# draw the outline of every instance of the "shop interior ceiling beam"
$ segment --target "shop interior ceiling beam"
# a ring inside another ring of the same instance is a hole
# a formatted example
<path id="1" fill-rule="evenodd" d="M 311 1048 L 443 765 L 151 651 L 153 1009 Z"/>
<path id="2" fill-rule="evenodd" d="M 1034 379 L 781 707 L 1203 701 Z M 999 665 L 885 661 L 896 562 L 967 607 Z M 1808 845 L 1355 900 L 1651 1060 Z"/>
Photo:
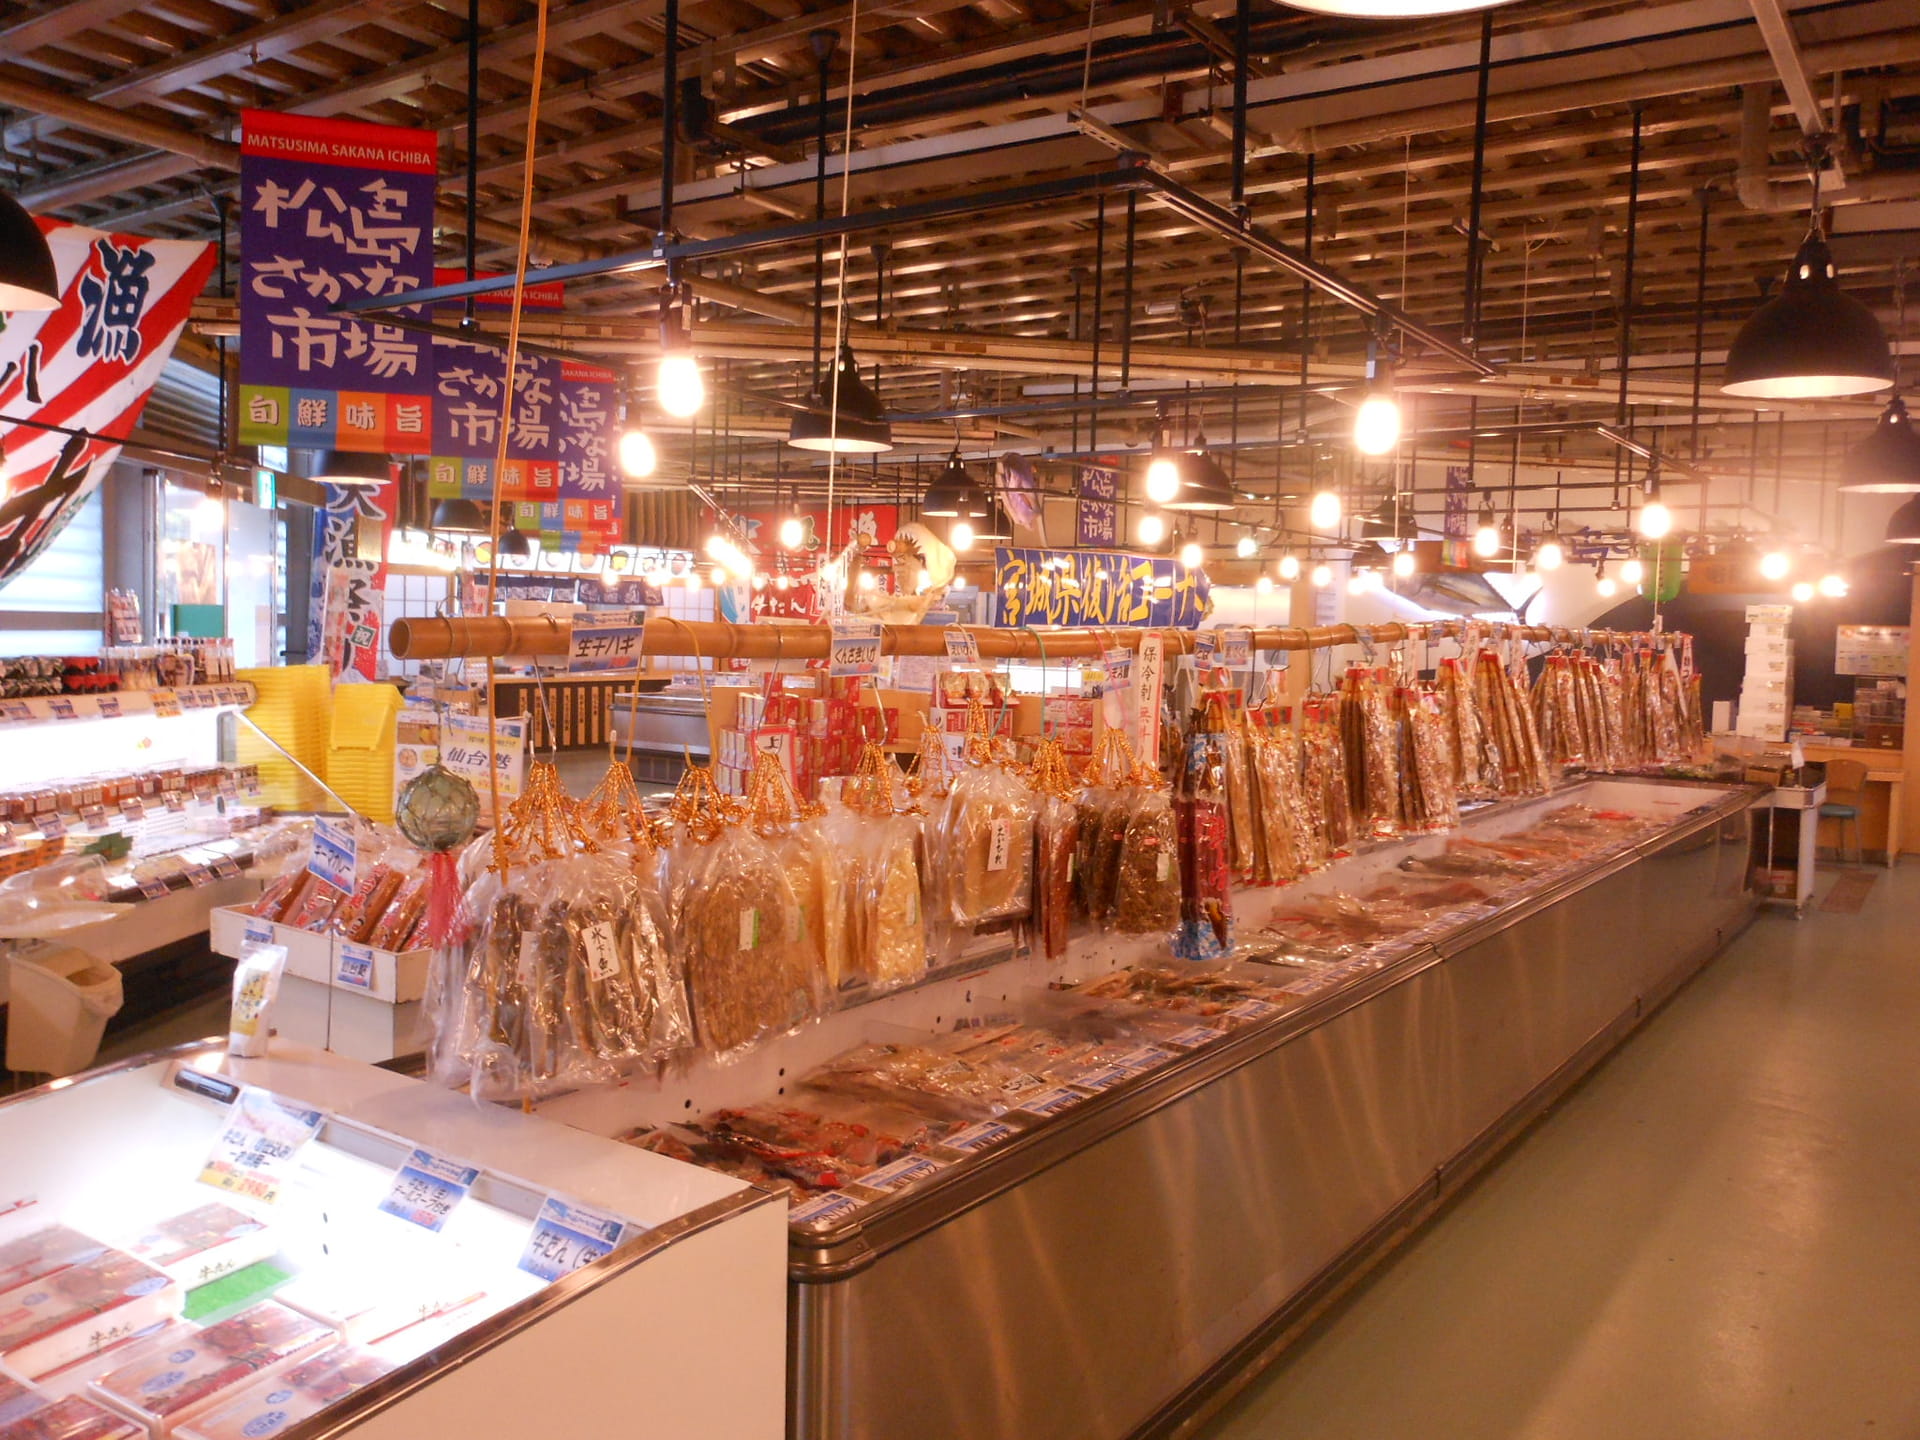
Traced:
<path id="1" fill-rule="evenodd" d="M 1803 134 L 1810 138 L 1826 136 L 1829 127 L 1784 4 L 1779 0 L 1750 0 L 1752 13 Z M 1843 190 L 1846 185 L 1846 178 L 1838 156 L 1833 154 L 1822 178 L 1822 189 Z"/>

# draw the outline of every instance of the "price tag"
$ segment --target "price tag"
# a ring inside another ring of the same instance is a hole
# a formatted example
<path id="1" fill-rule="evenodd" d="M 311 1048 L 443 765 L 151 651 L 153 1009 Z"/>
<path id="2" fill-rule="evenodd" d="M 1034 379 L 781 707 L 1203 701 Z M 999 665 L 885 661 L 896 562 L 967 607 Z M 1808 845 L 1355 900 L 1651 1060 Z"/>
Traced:
<path id="1" fill-rule="evenodd" d="M 217 783 L 217 790 L 220 795 L 229 798 L 237 797 L 238 788 L 231 774 L 223 774 Z"/>
<path id="2" fill-rule="evenodd" d="M 388 1193 L 378 1207 L 382 1211 L 437 1233 L 444 1227 L 451 1213 L 472 1189 L 480 1173 L 477 1167 L 464 1166 L 421 1149 L 414 1149 L 395 1174 Z"/>
<path id="3" fill-rule="evenodd" d="M 49 841 L 62 838 L 67 834 L 65 821 L 55 814 L 36 818 L 35 826 L 42 838 Z"/>
<path id="4" fill-rule="evenodd" d="M 9 722 L 22 722 L 34 719 L 32 707 L 23 700 L 0 700 L 0 717 Z"/>
<path id="5" fill-rule="evenodd" d="M 275 943 L 275 934 L 273 925 L 269 921 L 253 919 L 246 922 L 243 928 L 243 950 L 258 945 L 269 945 Z"/>
<path id="6" fill-rule="evenodd" d="M 157 717 L 164 718 L 178 717 L 183 711 L 177 693 L 170 689 L 156 689 L 150 693 L 153 714 Z"/>
<path id="7" fill-rule="evenodd" d="M 193 710 L 208 708 L 213 702 L 213 697 L 207 692 L 199 688 L 190 688 L 179 692 L 179 697 L 185 708 Z"/>
<path id="8" fill-rule="evenodd" d="M 1193 652 L 1196 661 L 1204 662 L 1211 659 L 1218 651 L 1219 642 L 1217 633 L 1213 631 L 1198 631 L 1195 636 Z"/>
<path id="9" fill-rule="evenodd" d="M 590 979 L 596 982 L 606 981 L 617 975 L 620 969 L 618 951 L 612 923 L 601 920 L 587 927 L 582 936 L 587 971 Z"/>
<path id="10" fill-rule="evenodd" d="M 750 733 L 748 740 L 755 754 L 767 753 L 776 756 L 790 786 L 796 784 L 794 770 L 794 727 L 790 725 L 760 726 Z"/>
<path id="11" fill-rule="evenodd" d="M 307 869 L 317 878 L 344 892 L 351 893 L 354 889 L 357 864 L 357 838 L 351 819 L 337 822 L 323 817 L 316 817 L 313 824 L 311 853 Z"/>
<path id="12" fill-rule="evenodd" d="M 335 980 L 340 986 L 370 991 L 375 987 L 374 954 L 371 947 L 356 943 L 346 942 L 339 946 Z"/>
<path id="13" fill-rule="evenodd" d="M 831 631 L 829 674 L 834 677 L 873 676 L 877 674 L 880 655 L 881 626 L 879 621 L 842 620 L 832 624 Z"/>
<path id="14" fill-rule="evenodd" d="M 543 1280 L 553 1280 L 611 1252 L 627 1236 L 627 1223 L 609 1214 L 549 1197 L 542 1205 L 517 1266 Z"/>
<path id="15" fill-rule="evenodd" d="M 837 1191 L 818 1196 L 790 1210 L 789 1219 L 791 1224 L 820 1225 L 849 1216 L 858 1211 L 865 1202 L 856 1197 Z"/>
<path id="16" fill-rule="evenodd" d="M 263 1090 L 245 1086 L 230 1108 L 227 1119 L 198 1178 L 202 1184 L 266 1204 L 277 1203 L 298 1150 L 318 1133 L 324 1119 L 324 1112 L 291 1105 Z"/>
<path id="17" fill-rule="evenodd" d="M 955 627 L 946 630 L 944 634 L 945 647 L 950 661 L 955 665 L 977 668 L 982 665 L 976 636 L 970 631 Z"/>
<path id="18" fill-rule="evenodd" d="M 1106 651 L 1103 658 L 1106 677 L 1099 689 L 1101 694 L 1115 693 L 1124 694 L 1130 686 L 1134 655 L 1132 651 L 1124 648 L 1114 648 Z"/>
<path id="19" fill-rule="evenodd" d="M 1280 1012 L 1282 1007 L 1256 998 L 1250 998 L 1228 1009 L 1225 1014 L 1233 1018 L 1252 1021 L 1262 1019 Z"/>
<path id="20" fill-rule="evenodd" d="M 1332 983 L 1332 978 L 1324 974 L 1311 974 L 1295 980 L 1280 988 L 1282 993 L 1302 996 L 1314 993 Z"/>
<path id="21" fill-rule="evenodd" d="M 1250 629 L 1240 628 L 1223 628 L 1218 632 L 1220 639 L 1220 662 L 1231 669 L 1247 668 L 1251 662 L 1252 633 Z"/>
<path id="22" fill-rule="evenodd" d="M 997 1120 L 986 1120 L 971 1125 L 946 1137 L 941 1143 L 947 1148 L 968 1154 L 974 1154 L 1014 1137 L 1018 1132 L 1011 1126 Z"/>
<path id="23" fill-rule="evenodd" d="M 761 914 L 759 908 L 752 908 L 741 911 L 739 919 L 739 950 L 746 951 L 757 948 L 761 939 Z"/>
<path id="24" fill-rule="evenodd" d="M 142 896 L 148 900 L 156 900 L 164 897 L 170 893 L 170 888 L 164 880 L 150 879 L 140 883 L 138 888 Z"/>
<path id="25" fill-rule="evenodd" d="M 51 718 L 60 721 L 70 721 L 79 718 L 73 699 L 61 696 L 49 698 L 48 707 Z"/>
<path id="26" fill-rule="evenodd" d="M 1078 1092 L 1063 1086 L 1058 1086 L 1043 1090 L 1020 1101 L 1017 1108 L 1022 1111 L 1042 1116 L 1052 1116 L 1082 1102 L 1085 1097 Z"/>
<path id="27" fill-rule="evenodd" d="M 237 878 L 241 873 L 239 865 L 230 857 L 223 856 L 215 861 L 213 867 L 214 874 L 220 878 L 225 879 Z"/>
<path id="28" fill-rule="evenodd" d="M 206 866 L 198 865 L 190 865 L 184 869 L 185 876 L 191 887 L 196 889 L 205 887 L 213 882 L 213 876 Z"/>
<path id="29" fill-rule="evenodd" d="M 87 828 L 98 831 L 107 828 L 109 821 L 104 806 L 98 805 L 87 806 L 81 813 Z"/>
<path id="30" fill-rule="evenodd" d="M 1141 1074 L 1158 1067 L 1174 1058 L 1172 1053 L 1154 1045 L 1145 1045 L 1118 1057 L 1114 1062 L 1114 1066 L 1133 1074 Z"/>
<path id="31" fill-rule="evenodd" d="M 605 622 L 576 619 L 573 625 L 567 667 L 570 673 L 606 673 L 638 670 L 642 658 L 645 627 L 645 611 L 637 611 L 632 618 L 624 621 Z"/>
<path id="32" fill-rule="evenodd" d="M 120 808 L 123 816 L 130 821 L 138 821 L 144 818 L 145 810 L 143 802 L 137 798 L 131 798 L 121 802 Z"/>
<path id="33" fill-rule="evenodd" d="M 930 1177 L 945 1167 L 945 1163 L 923 1155 L 911 1155 L 895 1161 L 861 1176 L 858 1183 L 865 1188 L 891 1193 L 902 1190 Z"/>
<path id="34" fill-rule="evenodd" d="M 116 718 L 123 714 L 120 698 L 116 695 L 101 695 L 96 700 L 97 713 L 102 718 Z"/>
<path id="35" fill-rule="evenodd" d="M 1010 860 L 1011 838 L 1011 821 L 1005 817 L 991 821 L 986 869 L 990 872 L 1007 870 Z"/>
<path id="36" fill-rule="evenodd" d="M 1076 1087 L 1098 1093 L 1106 1090 L 1123 1081 L 1133 1078 L 1135 1073 L 1117 1065 L 1108 1065 L 1077 1078 L 1072 1082 Z"/>

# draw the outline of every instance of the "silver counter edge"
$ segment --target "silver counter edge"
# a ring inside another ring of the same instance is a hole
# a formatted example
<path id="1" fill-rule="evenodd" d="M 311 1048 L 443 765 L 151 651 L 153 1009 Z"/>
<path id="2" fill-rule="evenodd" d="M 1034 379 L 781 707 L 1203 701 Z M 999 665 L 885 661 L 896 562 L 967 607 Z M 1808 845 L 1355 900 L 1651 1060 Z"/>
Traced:
<path id="1" fill-rule="evenodd" d="M 1756 906 L 1746 884 L 1749 790 L 1701 787 L 1714 800 L 1668 830 L 1301 1008 L 1238 1033 L 1023 1137 L 1011 1151 L 881 1207 L 854 1231 L 791 1251 L 789 1433 L 796 1440 L 1156 1437 L 1182 1435 L 1556 1100 L 1749 921 Z"/>

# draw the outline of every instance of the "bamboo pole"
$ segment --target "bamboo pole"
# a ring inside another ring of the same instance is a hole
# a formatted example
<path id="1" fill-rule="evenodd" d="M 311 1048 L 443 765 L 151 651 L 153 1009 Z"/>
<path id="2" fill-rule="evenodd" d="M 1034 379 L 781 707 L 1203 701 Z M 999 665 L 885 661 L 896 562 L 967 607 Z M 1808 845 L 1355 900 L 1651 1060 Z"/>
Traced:
<path id="1" fill-rule="evenodd" d="M 568 654 L 572 623 L 560 618 L 418 617 L 396 620 L 388 639 L 393 658 L 412 661 Z M 772 660 L 823 659 L 829 655 L 832 631 L 824 625 L 752 624 L 652 619 L 645 628 L 643 654 Z M 967 629 L 975 636 L 982 658 L 1052 660 L 1098 656 L 1110 648 L 1137 648 L 1144 633 L 1159 633 L 1170 652 L 1192 652 L 1199 632 L 1175 629 L 950 627 Z M 1266 627 L 1251 630 L 1254 651 L 1301 651 L 1368 643 L 1379 645 L 1460 636 L 1465 621 L 1357 626 L 1342 624 L 1316 628 Z M 881 626 L 882 654 L 937 657 L 946 654 L 946 626 Z M 1525 625 L 1493 626 L 1494 634 L 1534 641 L 1632 643 L 1646 638 L 1644 634 Z"/>

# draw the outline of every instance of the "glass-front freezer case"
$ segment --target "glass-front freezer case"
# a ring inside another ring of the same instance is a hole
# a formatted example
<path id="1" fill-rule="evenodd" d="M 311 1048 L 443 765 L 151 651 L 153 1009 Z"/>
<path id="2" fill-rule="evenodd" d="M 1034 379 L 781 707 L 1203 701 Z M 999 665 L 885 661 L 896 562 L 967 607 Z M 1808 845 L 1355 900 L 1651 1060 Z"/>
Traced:
<path id="1" fill-rule="evenodd" d="M 321 1052 L 286 1046 L 259 1060 L 230 1059 L 219 1047 L 188 1047 L 49 1085 L 0 1103 L 0 1436 L 7 1440 L 253 1440 L 331 1436 L 778 1436 L 784 1432 L 786 1215 L 783 1203 L 736 1180 Z"/>

